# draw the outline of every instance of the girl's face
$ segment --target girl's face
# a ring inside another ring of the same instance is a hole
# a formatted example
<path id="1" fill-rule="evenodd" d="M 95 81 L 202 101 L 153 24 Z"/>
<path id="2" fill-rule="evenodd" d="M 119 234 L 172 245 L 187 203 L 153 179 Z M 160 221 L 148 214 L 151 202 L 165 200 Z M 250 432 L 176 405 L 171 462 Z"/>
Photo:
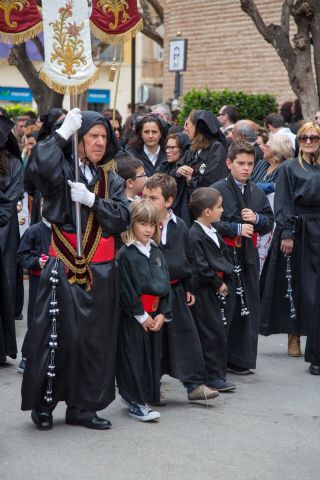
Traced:
<path id="1" fill-rule="evenodd" d="M 209 210 L 211 210 L 210 215 L 210 223 L 217 222 L 219 222 L 221 218 L 221 216 L 223 212 L 222 202 L 222 198 L 221 195 L 218 199 L 218 200 L 214 206 Z"/>
<path id="2" fill-rule="evenodd" d="M 299 141 L 299 146 L 301 150 L 305 153 L 309 153 L 310 154 L 319 151 L 320 145 L 320 137 L 316 129 L 311 129 L 309 130 L 308 130 L 302 134 L 300 134 L 298 139 Z"/>
<path id="3" fill-rule="evenodd" d="M 143 125 L 142 130 L 142 139 L 147 148 L 153 148 L 159 145 L 161 134 L 159 126 L 154 122 L 147 122 Z"/>
<path id="4" fill-rule="evenodd" d="M 143 245 L 147 245 L 149 241 L 150 240 L 151 240 L 155 232 L 155 225 L 151 224 L 147 222 L 140 222 L 136 221 L 138 222 L 134 222 L 133 227 L 132 226 L 133 233 L 137 241 L 141 242 Z"/>
<path id="5" fill-rule="evenodd" d="M 184 130 L 185 134 L 186 132 L 189 137 L 191 141 L 194 138 L 195 134 L 195 130 L 196 130 L 195 126 L 192 121 L 191 121 L 189 117 L 188 117 L 185 123 Z"/>
<path id="6" fill-rule="evenodd" d="M 167 139 L 166 150 L 167 159 L 169 163 L 174 163 L 178 161 L 180 159 L 181 155 L 181 150 L 177 143 L 176 139 L 173 138 Z"/>

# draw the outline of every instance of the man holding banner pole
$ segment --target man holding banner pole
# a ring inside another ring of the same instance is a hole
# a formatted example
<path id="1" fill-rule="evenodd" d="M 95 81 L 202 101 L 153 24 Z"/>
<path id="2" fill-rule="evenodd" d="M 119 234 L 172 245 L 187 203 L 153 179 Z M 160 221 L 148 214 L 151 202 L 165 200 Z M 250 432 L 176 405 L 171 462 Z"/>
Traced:
<path id="1" fill-rule="evenodd" d="M 125 230 L 130 221 L 130 215 L 122 179 L 116 174 L 113 158 L 118 148 L 112 127 L 108 120 L 98 113 L 75 108 L 68 113 L 63 123 L 53 136 L 37 145 L 28 166 L 27 174 L 44 196 L 43 216 L 52 224 L 52 241 L 49 258 L 42 272 L 32 328 L 30 332 L 30 353 L 27 359 L 22 386 L 22 410 L 32 410 L 32 420 L 39 429 L 46 430 L 52 428 L 52 412 L 59 400 L 67 403 L 66 423 L 100 430 L 110 428 L 110 422 L 97 416 L 96 411 L 104 409 L 115 397 L 115 362 L 118 314 L 118 282 L 117 269 L 114 261 L 115 249 L 114 235 Z M 81 215 L 83 256 L 78 256 L 76 247 L 75 202 L 81 203 Z M 76 130 L 78 134 L 78 150 L 80 173 L 80 182 L 75 182 L 75 167 L 72 156 L 71 139 Z"/>

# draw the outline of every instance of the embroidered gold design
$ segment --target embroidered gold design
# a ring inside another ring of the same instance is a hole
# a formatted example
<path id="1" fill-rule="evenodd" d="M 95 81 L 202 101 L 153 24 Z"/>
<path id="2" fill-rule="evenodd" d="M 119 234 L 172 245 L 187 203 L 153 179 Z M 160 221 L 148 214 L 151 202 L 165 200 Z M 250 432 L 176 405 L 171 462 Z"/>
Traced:
<path id="1" fill-rule="evenodd" d="M 62 74 L 66 74 L 69 79 L 77 73 L 75 67 L 80 67 L 81 63 L 86 66 L 87 62 L 84 52 L 84 44 L 83 40 L 79 38 L 84 25 L 83 22 L 79 24 L 67 22 L 68 18 L 72 17 L 74 0 L 67 0 L 65 5 L 59 9 L 60 19 L 48 24 L 53 27 L 54 32 L 53 43 L 53 48 L 54 52 L 51 56 L 51 62 L 57 61 L 57 65 L 63 65 Z"/>
<path id="2" fill-rule="evenodd" d="M 127 12 L 129 5 L 126 0 L 98 0 L 97 7 L 101 9 L 104 13 L 109 13 L 113 14 L 114 18 L 114 23 L 110 22 L 108 26 L 111 30 L 116 30 L 119 25 L 120 15 L 122 12 L 122 18 L 121 23 L 124 24 L 131 18 Z"/>
<path id="3" fill-rule="evenodd" d="M 4 19 L 6 26 L 13 29 L 17 27 L 18 25 L 16 21 L 10 21 L 10 16 L 11 12 L 15 10 L 18 11 L 22 11 L 25 7 L 29 6 L 29 1 L 27 0 L 17 0 L 19 1 L 11 0 L 0 0 L 0 10 L 2 10 L 4 14 Z"/>

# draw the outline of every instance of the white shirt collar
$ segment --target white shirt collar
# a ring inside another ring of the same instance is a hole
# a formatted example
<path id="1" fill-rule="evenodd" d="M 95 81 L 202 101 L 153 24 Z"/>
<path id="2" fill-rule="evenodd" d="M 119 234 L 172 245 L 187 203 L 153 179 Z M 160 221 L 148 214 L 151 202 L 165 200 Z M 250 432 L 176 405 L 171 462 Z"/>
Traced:
<path id="1" fill-rule="evenodd" d="M 157 246 L 157 245 L 152 239 L 145 245 L 138 241 L 134 241 L 133 244 L 140 252 L 149 258 L 150 258 L 151 247 L 152 245 Z"/>
<path id="2" fill-rule="evenodd" d="M 93 178 L 93 174 L 92 174 L 91 170 L 88 165 L 85 165 L 79 158 L 79 166 L 81 171 L 85 177 L 88 182 L 89 184 Z"/>
<path id="3" fill-rule="evenodd" d="M 43 223 L 49 228 L 51 229 L 51 223 L 50 223 L 46 220 L 43 218 L 42 219 Z"/>
<path id="4" fill-rule="evenodd" d="M 154 165 L 156 164 L 157 158 L 160 151 L 160 144 L 158 147 L 157 151 L 153 154 L 150 152 L 149 151 L 145 144 L 143 148 L 144 150 L 144 152 L 148 157 L 151 163 Z"/>
<path id="5" fill-rule="evenodd" d="M 167 239 L 167 230 L 169 222 L 172 221 L 177 224 L 177 218 L 176 216 L 170 208 L 169 212 L 169 218 L 167 223 L 163 225 L 162 229 L 161 230 L 161 243 L 164 245 L 166 245 Z"/>
<path id="6" fill-rule="evenodd" d="M 213 227 L 212 226 L 208 227 L 205 225 L 196 220 L 195 219 L 195 223 L 199 224 L 200 226 L 207 235 L 214 241 L 216 245 L 220 248 L 220 243 L 217 236 L 217 230 Z"/>

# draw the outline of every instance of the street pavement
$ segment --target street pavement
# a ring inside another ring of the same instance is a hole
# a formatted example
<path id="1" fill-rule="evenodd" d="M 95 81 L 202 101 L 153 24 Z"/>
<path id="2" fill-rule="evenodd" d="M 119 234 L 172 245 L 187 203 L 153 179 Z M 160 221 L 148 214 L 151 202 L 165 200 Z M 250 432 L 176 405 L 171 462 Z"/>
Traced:
<path id="1" fill-rule="evenodd" d="M 163 378 L 162 388 L 167 399 L 167 405 L 159 408 L 161 415 L 160 421 L 153 423 L 138 422 L 129 418 L 125 407 L 118 398 L 100 415 L 112 420 L 113 428 L 108 431 L 95 431 L 79 427 L 64 425 L 65 404 L 59 404 L 54 413 L 54 428 L 50 431 L 37 431 L 31 421 L 29 412 L 20 412 L 20 388 L 22 376 L 15 371 L 18 361 L 8 360 L 8 366 L 0 367 L 0 480 L 176 480 L 318 480 L 320 475 L 320 378 L 309 374 L 303 358 L 288 358 L 287 353 L 287 339 L 285 335 L 276 335 L 268 338 L 260 337 L 257 372 L 249 376 L 228 375 L 237 385 L 237 392 L 221 394 L 216 400 L 193 403 L 188 402 L 185 390 L 179 382 L 168 377 Z M 26 320 L 15 322 L 20 346 L 26 327 Z"/>

